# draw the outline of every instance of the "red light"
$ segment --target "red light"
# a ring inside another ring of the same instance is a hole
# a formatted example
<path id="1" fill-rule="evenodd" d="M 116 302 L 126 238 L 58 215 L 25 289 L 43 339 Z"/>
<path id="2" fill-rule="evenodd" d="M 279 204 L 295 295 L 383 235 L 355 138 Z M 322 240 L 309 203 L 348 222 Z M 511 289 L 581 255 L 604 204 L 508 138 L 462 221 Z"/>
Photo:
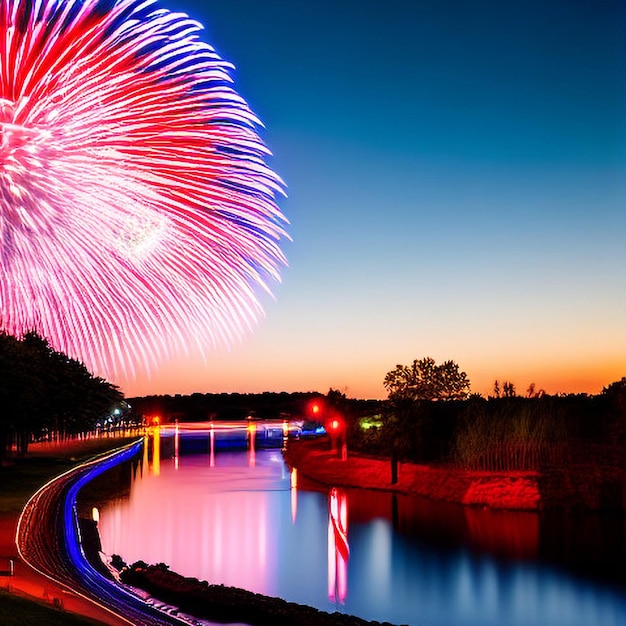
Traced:
<path id="1" fill-rule="evenodd" d="M 330 425 L 332 430 L 338 430 L 340 425 L 338 420 L 334 419 L 331 423 Z"/>
<path id="2" fill-rule="evenodd" d="M 319 404 L 317 403 L 313 403 L 311 406 L 311 411 L 313 415 L 317 415 L 321 412 L 321 408 Z"/>

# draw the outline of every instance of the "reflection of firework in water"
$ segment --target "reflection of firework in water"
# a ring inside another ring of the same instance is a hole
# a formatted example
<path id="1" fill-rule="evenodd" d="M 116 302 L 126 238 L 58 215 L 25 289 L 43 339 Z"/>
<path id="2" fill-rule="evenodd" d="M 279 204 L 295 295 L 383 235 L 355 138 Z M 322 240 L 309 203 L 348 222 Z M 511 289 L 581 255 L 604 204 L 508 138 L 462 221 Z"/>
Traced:
<path id="1" fill-rule="evenodd" d="M 80 359 L 100 373 L 111 374 L 132 370 L 134 361 L 149 364 L 173 351 L 191 346 L 201 350 L 237 337 L 254 323 L 261 311 L 254 291 L 278 279 L 284 259 L 278 245 L 285 221 L 274 201 L 283 184 L 265 163 L 268 152 L 255 131 L 258 121 L 231 85 L 230 66 L 197 37 L 201 26 L 183 14 L 170 12 L 147 0 L 0 0 L 0 231 L 1 241 L 0 328 L 15 335 L 36 328 L 54 347 Z"/>

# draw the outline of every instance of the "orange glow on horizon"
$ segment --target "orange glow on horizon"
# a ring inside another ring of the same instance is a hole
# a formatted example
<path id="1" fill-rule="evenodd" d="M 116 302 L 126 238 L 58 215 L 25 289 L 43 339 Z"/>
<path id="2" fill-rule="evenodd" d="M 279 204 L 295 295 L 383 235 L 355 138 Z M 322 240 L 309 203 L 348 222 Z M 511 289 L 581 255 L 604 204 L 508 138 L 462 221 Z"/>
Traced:
<path id="1" fill-rule="evenodd" d="M 115 381 L 128 398 L 155 395 L 189 395 L 195 393 L 241 393 L 245 394 L 315 392 L 324 394 L 330 389 L 342 390 L 349 398 L 386 400 L 387 393 L 383 385 L 384 376 L 399 363 L 407 364 L 413 360 L 429 354 L 438 362 L 453 359 L 467 374 L 471 384 L 471 391 L 487 396 L 492 394 L 495 379 L 513 382 L 519 394 L 524 395 L 531 382 L 548 394 L 571 393 L 599 394 L 604 387 L 626 376 L 626 360 L 618 337 L 613 350 L 598 349 L 605 354 L 591 353 L 584 350 L 557 350 L 558 346 L 548 346 L 545 351 L 520 352 L 511 345 L 503 347 L 498 351 L 486 349 L 476 351 L 452 347 L 444 352 L 425 349 L 422 355 L 405 348 L 389 356 L 373 354 L 369 360 L 354 362 L 360 355 L 331 358 L 325 353 L 323 362 L 306 361 L 294 367 L 293 360 L 286 359 L 277 366 L 269 366 L 258 359 L 242 364 L 231 355 L 217 355 L 215 362 L 208 364 L 190 359 L 181 363 L 166 363 L 151 375 L 141 376 L 132 381 Z M 319 415 L 323 407 L 318 405 L 317 410 L 310 406 L 311 415 Z"/>

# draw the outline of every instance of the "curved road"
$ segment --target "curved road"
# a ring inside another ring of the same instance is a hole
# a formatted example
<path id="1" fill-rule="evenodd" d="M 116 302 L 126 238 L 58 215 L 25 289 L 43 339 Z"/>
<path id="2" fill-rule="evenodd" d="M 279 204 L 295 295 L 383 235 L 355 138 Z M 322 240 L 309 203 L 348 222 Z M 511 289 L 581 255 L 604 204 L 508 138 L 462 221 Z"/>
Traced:
<path id="1" fill-rule="evenodd" d="M 96 476 L 122 461 L 133 457 L 141 447 L 140 441 L 97 457 L 84 463 L 47 483 L 28 501 L 19 519 L 16 536 L 16 543 L 21 559 L 35 570 L 67 588 L 71 591 L 88 599 L 134 626 L 160 626 L 188 624 L 191 622 L 159 610 L 128 591 L 116 581 L 105 578 L 90 565 L 81 549 L 76 504 L 76 497 L 80 488 Z"/>

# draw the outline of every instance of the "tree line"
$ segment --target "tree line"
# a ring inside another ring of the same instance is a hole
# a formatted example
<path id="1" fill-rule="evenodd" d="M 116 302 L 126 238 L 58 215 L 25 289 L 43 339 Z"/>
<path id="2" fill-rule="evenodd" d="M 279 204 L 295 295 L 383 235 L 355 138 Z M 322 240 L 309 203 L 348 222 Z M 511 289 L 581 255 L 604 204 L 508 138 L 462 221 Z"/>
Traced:
<path id="1" fill-rule="evenodd" d="M 398 365 L 385 376 L 384 384 L 389 394 L 387 400 L 357 400 L 331 388 L 326 396 L 318 392 L 243 394 L 192 394 L 188 396 L 151 396 L 131 399 L 134 418 L 139 421 L 158 417 L 161 422 L 281 417 L 318 419 L 321 423 L 333 416 L 341 416 L 349 446 L 354 450 L 416 462 L 453 464 L 470 469 L 533 469 L 546 464 L 565 464 L 574 457 L 591 459 L 595 449 L 603 462 L 624 457 L 626 450 L 626 377 L 608 386 L 599 395 L 575 394 L 551 396 L 531 385 L 525 397 L 518 396 L 511 381 L 495 382 L 493 395 L 486 398 L 470 392 L 470 380 L 453 360 L 438 364 L 430 356 L 406 365 Z M 116 407 L 127 406 L 119 389 L 101 378 L 93 376 L 81 362 L 55 350 L 34 331 L 19 338 L 0 332 L 0 461 L 15 449 L 18 455 L 25 455 L 30 441 L 44 437 L 62 437 L 92 430 L 112 415 Z M 363 417 L 376 417 L 371 428 L 363 429 Z M 324 408 L 317 416 L 309 414 L 314 403 Z"/>
<path id="2" fill-rule="evenodd" d="M 63 437 L 91 430 L 123 401 L 123 395 L 117 387 L 101 378 L 94 376 L 83 363 L 53 349 L 45 338 L 33 331 L 20 338 L 0 332 L 0 462 L 14 451 L 21 456 L 25 455 L 30 441 L 44 437 Z"/>
<path id="3" fill-rule="evenodd" d="M 316 391 L 301 392 L 223 393 L 194 393 L 187 395 L 152 395 L 141 397 L 133 397 L 126 399 L 132 407 L 132 415 L 136 420 L 149 423 L 156 418 L 162 423 L 171 423 L 177 420 L 181 422 L 201 422 L 215 420 L 243 420 L 247 418 L 265 419 L 310 417 L 309 409 L 313 402 L 319 401 L 323 405 L 327 405 L 327 395 Z M 378 412 L 383 402 L 376 400 L 346 399 L 355 415 L 365 415 Z M 345 398 L 345 394 L 330 389 L 329 394 L 331 399 L 336 396 Z"/>
<path id="4" fill-rule="evenodd" d="M 525 397 L 518 396 L 511 381 L 495 382 L 493 395 L 486 398 L 470 392 L 470 380 L 452 360 L 439 365 L 430 357 L 414 361 L 410 366 L 399 365 L 385 376 L 384 384 L 390 395 L 383 405 L 377 425 L 366 430 L 357 427 L 354 419 L 348 419 L 347 435 L 351 449 L 418 462 L 450 464 L 469 469 L 494 470 L 538 469 L 544 466 L 584 462 L 606 464 L 623 467 L 626 450 L 626 377 L 609 385 L 598 395 L 579 394 L 549 395 L 530 384 Z"/>

